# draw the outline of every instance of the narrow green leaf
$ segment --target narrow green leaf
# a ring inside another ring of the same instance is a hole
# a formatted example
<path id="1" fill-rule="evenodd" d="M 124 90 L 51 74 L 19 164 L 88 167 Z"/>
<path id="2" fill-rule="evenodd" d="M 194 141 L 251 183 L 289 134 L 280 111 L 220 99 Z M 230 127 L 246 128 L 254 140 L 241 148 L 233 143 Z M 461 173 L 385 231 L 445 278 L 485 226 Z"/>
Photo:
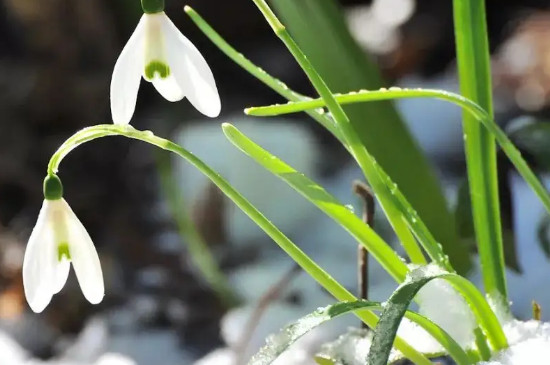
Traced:
<path id="1" fill-rule="evenodd" d="M 387 365 L 391 349 L 398 327 L 410 304 L 420 289 L 432 280 L 437 279 L 442 279 L 446 280 L 462 295 L 472 311 L 478 323 L 495 351 L 503 350 L 508 346 L 506 338 L 497 318 L 481 294 L 471 282 L 456 274 L 442 272 L 438 269 L 433 271 L 426 267 L 422 267 L 412 271 L 407 281 L 400 285 L 394 292 L 386 303 L 375 331 L 367 363 L 369 365 Z"/>
<path id="2" fill-rule="evenodd" d="M 491 355 L 491 352 L 486 338 L 481 329 L 481 328 L 478 327 L 474 329 L 474 331 L 475 341 L 478 352 L 481 358 L 481 359 L 486 361 L 490 359 Z"/>
<path id="3" fill-rule="evenodd" d="M 353 312 L 366 309 L 373 310 L 380 310 L 384 307 L 378 302 L 362 301 L 355 301 L 353 302 L 341 302 L 319 309 L 312 313 L 285 327 L 281 331 L 267 338 L 267 344 L 259 350 L 259 352 L 252 357 L 248 364 L 251 365 L 266 365 L 270 364 L 301 337 L 322 324 L 342 315 Z M 414 312 L 410 312 L 405 309 L 403 315 L 417 324 L 439 341 L 458 365 L 470 365 L 468 356 L 456 341 L 445 331 L 428 319 Z M 391 349 L 393 341 L 393 337 L 387 348 Z M 326 359 L 318 359 L 322 361 L 331 361 Z"/>
<path id="4" fill-rule="evenodd" d="M 436 239 L 442 244 L 454 268 L 464 274 L 470 267 L 470 257 L 465 248 L 461 246 L 457 238 L 454 220 L 449 210 L 438 181 L 430 166 L 391 102 L 388 101 L 374 105 L 351 105 L 346 107 L 345 111 L 362 144 L 397 185 Z M 359 46 L 350 34 L 341 8 L 336 0 L 273 0 L 269 2 L 280 16 L 291 35 L 331 91 L 338 92 L 360 89 L 378 89 L 385 85 L 377 65 Z M 392 153 L 388 153 L 388 146 L 392 146 Z M 371 177 L 366 176 L 372 184 Z"/>
<path id="5" fill-rule="evenodd" d="M 398 255 L 367 225 L 358 217 L 323 188 L 259 146 L 252 141 L 231 124 L 225 123 L 221 126 L 225 134 L 232 143 L 262 166 L 283 180 L 343 227 L 368 249 L 369 253 L 399 282 L 403 281 L 408 271 L 406 266 Z"/>
<path id="6" fill-rule="evenodd" d="M 462 239 L 472 252 L 476 251 L 475 242 L 475 233 L 472 212 L 470 195 L 469 194 L 467 181 L 463 181 L 459 186 L 457 194 L 455 210 L 455 219 L 460 238 Z M 508 211 L 503 211 L 502 217 L 504 254 L 506 266 L 521 274 L 521 269 L 516 249 L 515 236 L 513 230 L 512 207 L 507 204 Z M 508 188 L 508 191 L 504 192 L 502 196 L 510 195 L 509 184 L 505 183 L 500 185 L 501 190 Z M 503 203 L 503 210 L 505 206 Z"/>
<path id="7" fill-rule="evenodd" d="M 468 175 L 474 223 L 485 291 L 503 308 L 509 308 L 507 293 L 499 201 L 496 146 L 494 137 L 486 130 L 468 113 L 463 113 L 463 125 Z M 488 113 L 489 119 L 493 119 L 492 88 L 485 5 L 485 0 L 453 0 L 453 9 L 458 71 L 461 94 L 476 103 Z"/>

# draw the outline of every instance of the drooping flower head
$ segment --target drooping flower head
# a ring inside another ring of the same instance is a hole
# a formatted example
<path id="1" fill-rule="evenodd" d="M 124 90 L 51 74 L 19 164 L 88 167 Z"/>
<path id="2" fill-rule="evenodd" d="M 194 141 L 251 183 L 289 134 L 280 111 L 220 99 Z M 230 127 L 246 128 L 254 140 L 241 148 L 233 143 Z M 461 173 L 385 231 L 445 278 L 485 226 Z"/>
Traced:
<path id="1" fill-rule="evenodd" d="M 164 12 L 164 0 L 142 0 L 142 6 L 144 13 L 137 27 L 121 53 L 115 65 L 111 82 L 111 107 L 112 117 L 115 124 L 129 124 L 135 109 L 141 77 L 152 83 L 159 93 L 168 101 L 175 102 L 187 97 L 193 106 L 206 116 L 215 117 L 219 115 L 221 108 L 221 103 L 213 75 L 206 61 L 194 45 L 181 33 Z"/>
<path id="2" fill-rule="evenodd" d="M 99 258 L 94 245 L 86 230 L 63 198 L 63 188 L 60 179 L 55 175 L 48 175 L 44 182 L 44 201 L 35 226 L 28 241 L 23 263 L 23 279 L 25 295 L 32 310 L 37 313 L 41 313 L 50 302 L 53 295 L 61 291 L 67 280 L 72 262 L 79 284 L 86 299 L 93 304 L 101 302 L 104 295 L 104 288 L 103 277 Z"/>

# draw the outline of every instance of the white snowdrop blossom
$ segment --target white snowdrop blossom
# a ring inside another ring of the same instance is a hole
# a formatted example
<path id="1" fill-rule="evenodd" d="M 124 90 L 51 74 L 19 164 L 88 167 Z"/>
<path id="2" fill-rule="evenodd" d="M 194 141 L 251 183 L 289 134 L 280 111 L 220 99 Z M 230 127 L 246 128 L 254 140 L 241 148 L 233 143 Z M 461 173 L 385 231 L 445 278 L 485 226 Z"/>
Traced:
<path id="1" fill-rule="evenodd" d="M 104 296 L 104 285 L 102 271 L 98 255 L 92 240 L 84 227 L 62 196 L 62 188 L 60 180 L 54 174 L 46 178 L 44 186 L 45 198 L 37 222 L 32 232 L 28 242 L 23 262 L 23 280 L 25 295 L 31 309 L 37 313 L 42 312 L 50 302 L 54 294 L 60 292 L 68 279 L 71 261 L 81 289 L 86 299 L 93 304 L 97 304 L 101 302 Z"/>
<path id="2" fill-rule="evenodd" d="M 129 124 L 135 109 L 141 77 L 152 83 L 159 93 L 170 102 L 175 102 L 187 97 L 193 106 L 203 114 L 209 117 L 217 117 L 221 109 L 220 99 L 212 72 L 202 55 L 197 49 L 177 28 L 163 11 L 151 13 L 145 13 L 120 55 L 115 65 L 111 82 L 111 109 L 114 124 Z"/>

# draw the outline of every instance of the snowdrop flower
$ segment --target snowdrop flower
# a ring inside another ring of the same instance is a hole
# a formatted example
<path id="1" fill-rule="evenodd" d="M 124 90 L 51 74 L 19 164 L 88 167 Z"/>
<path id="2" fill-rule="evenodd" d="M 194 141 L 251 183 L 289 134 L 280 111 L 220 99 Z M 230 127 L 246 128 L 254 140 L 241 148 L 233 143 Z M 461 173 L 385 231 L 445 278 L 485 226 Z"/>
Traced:
<path id="1" fill-rule="evenodd" d="M 91 239 L 85 228 L 62 197 L 63 191 L 60 179 L 54 175 L 49 175 L 44 182 L 44 193 L 45 199 L 39 214 L 38 219 L 29 239 L 23 262 L 23 280 L 25 295 L 31 309 L 37 313 L 42 312 L 51 300 L 53 295 L 61 291 L 66 282 L 72 262 L 79 284 L 86 299 L 93 304 L 101 302 L 104 295 L 104 286 L 102 272 L 98 255 Z"/>
<path id="2" fill-rule="evenodd" d="M 115 65 L 111 82 L 111 107 L 112 117 L 115 124 L 129 124 L 135 109 L 141 77 L 152 83 L 159 93 L 168 101 L 175 102 L 187 97 L 193 106 L 203 114 L 209 117 L 217 117 L 221 109 L 221 104 L 214 78 L 210 68 L 201 54 L 197 49 L 176 27 L 164 12 L 164 0 L 142 0 L 142 6 L 144 13 L 137 27 L 121 53 Z"/>

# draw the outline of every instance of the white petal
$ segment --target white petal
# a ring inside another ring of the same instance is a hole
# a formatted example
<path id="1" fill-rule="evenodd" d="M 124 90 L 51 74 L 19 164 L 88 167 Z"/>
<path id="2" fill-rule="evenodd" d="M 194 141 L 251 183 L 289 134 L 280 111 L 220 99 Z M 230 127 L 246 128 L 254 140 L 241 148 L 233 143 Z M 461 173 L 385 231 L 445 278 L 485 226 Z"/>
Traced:
<path id="1" fill-rule="evenodd" d="M 152 82 L 158 92 L 167 100 L 171 102 L 176 102 L 181 100 L 184 98 L 184 94 L 182 90 L 177 83 L 172 73 L 167 78 L 155 77 Z"/>
<path id="2" fill-rule="evenodd" d="M 73 212 L 67 203 L 63 200 L 65 202 L 67 211 L 67 222 L 69 234 L 69 249 L 73 266 L 81 289 L 86 299 L 93 304 L 97 304 L 101 302 L 104 296 L 104 285 L 102 271 L 98 255 L 94 245 L 89 235 L 84 227 Z"/>
<path id="3" fill-rule="evenodd" d="M 212 73 L 204 58 L 194 45 L 182 34 L 167 16 L 163 14 L 162 24 L 165 36 L 167 56 L 170 68 L 178 84 L 195 108 L 205 115 L 211 117 L 217 117 L 221 110 L 221 104 L 215 81 Z"/>
<path id="4" fill-rule="evenodd" d="M 54 272 L 54 280 L 52 283 L 52 288 L 53 294 L 59 293 L 63 288 L 68 278 L 69 273 L 70 269 L 70 261 L 63 257 L 61 261 L 57 261 Z"/>
<path id="5" fill-rule="evenodd" d="M 51 201 L 45 200 L 40 211 L 37 222 L 32 232 L 27 245 L 23 262 L 23 280 L 25 295 L 30 307 L 34 312 L 39 313 L 43 311 L 49 303 L 53 295 L 54 266 L 55 252 L 54 238 L 50 220 L 52 213 L 55 208 Z"/>
<path id="6" fill-rule="evenodd" d="M 115 65 L 112 77 L 110 90 L 111 110 L 114 124 L 128 124 L 132 117 L 135 109 L 137 98 L 144 62 L 144 40 L 145 14 L 141 19 L 137 27 L 122 51 Z"/>

